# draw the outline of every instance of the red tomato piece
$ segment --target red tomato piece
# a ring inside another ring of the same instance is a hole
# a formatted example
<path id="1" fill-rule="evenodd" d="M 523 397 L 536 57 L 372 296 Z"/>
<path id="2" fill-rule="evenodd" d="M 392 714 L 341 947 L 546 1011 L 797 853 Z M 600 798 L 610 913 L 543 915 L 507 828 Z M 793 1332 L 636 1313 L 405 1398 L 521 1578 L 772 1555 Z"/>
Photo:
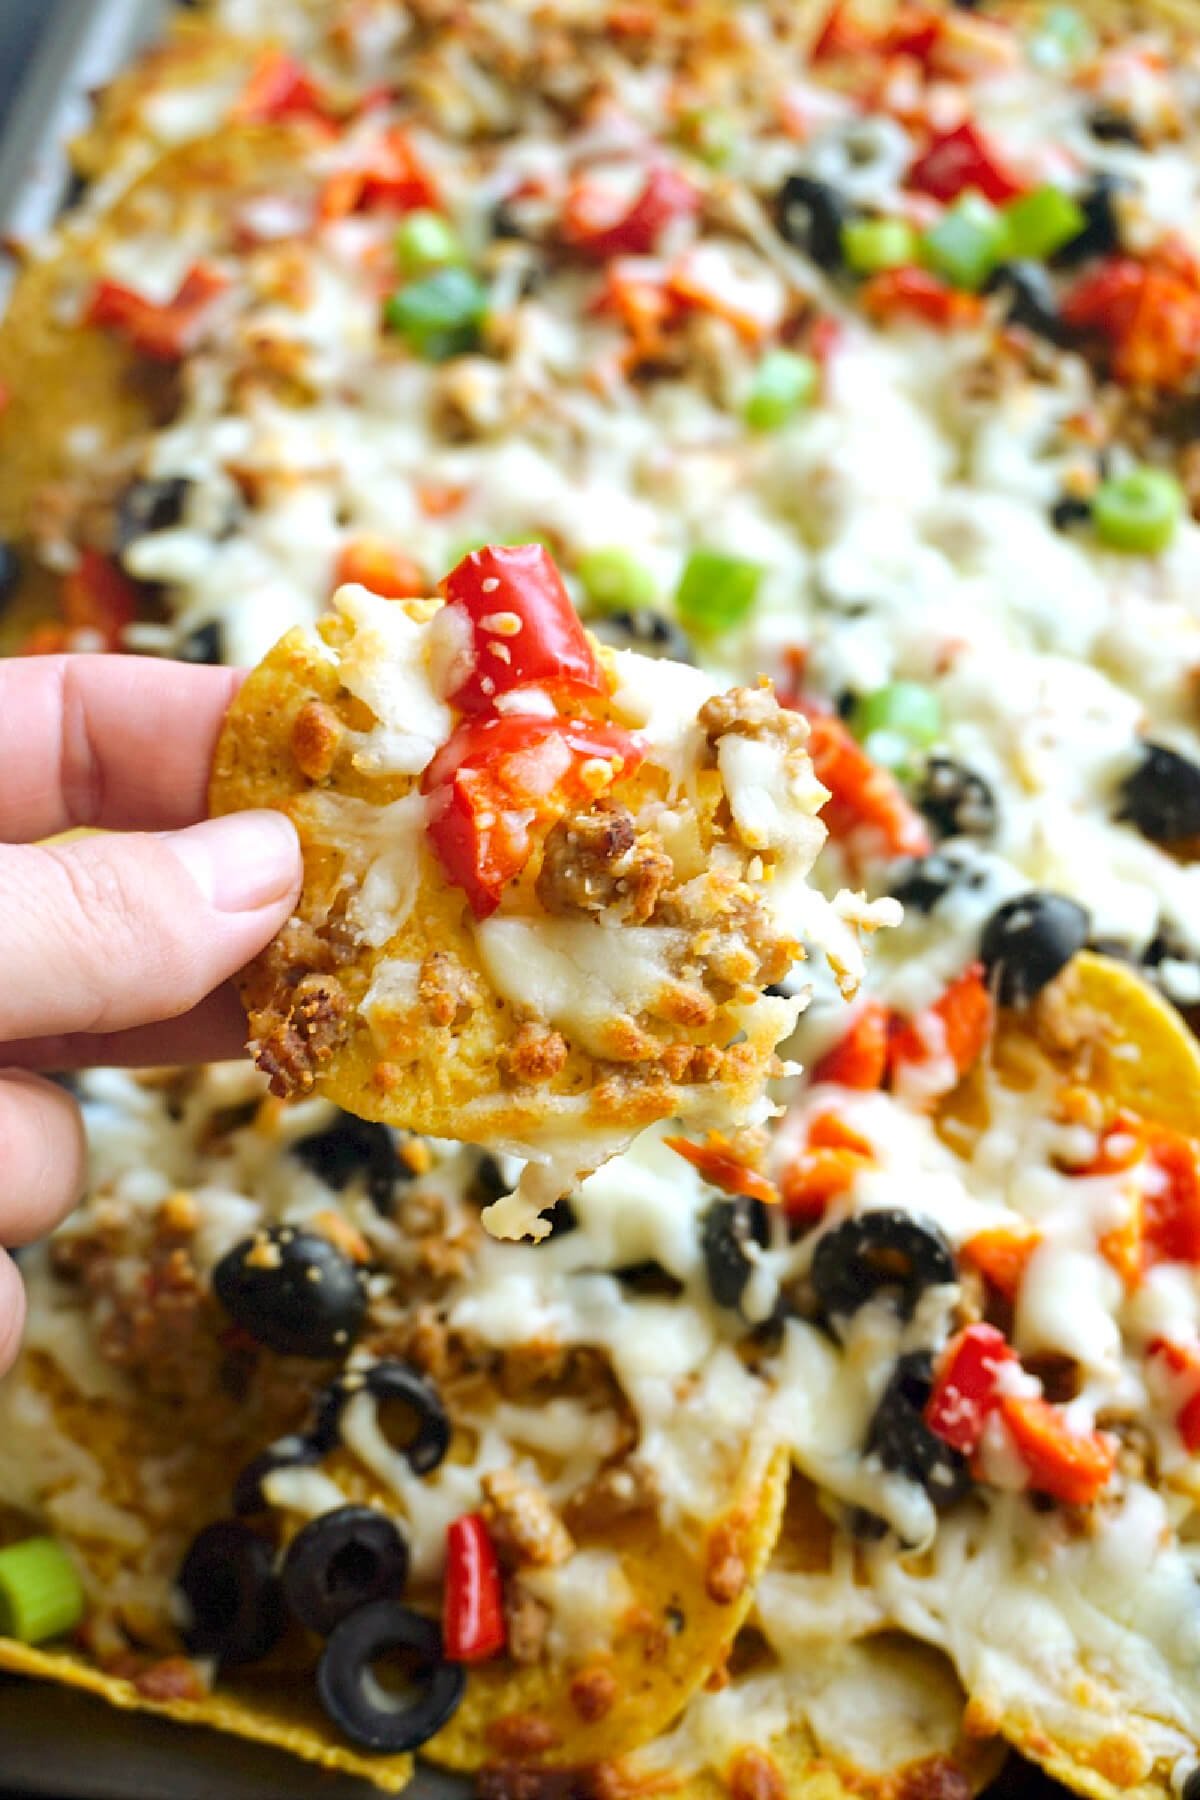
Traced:
<path id="1" fill-rule="evenodd" d="M 981 1322 L 966 1328 L 950 1341 L 942 1357 L 923 1417 L 932 1431 L 957 1450 L 969 1455 L 978 1448 L 987 1416 L 998 1405 L 997 1374 L 1003 1364 L 1017 1361 L 1016 1355 L 999 1330 Z"/>
<path id="2" fill-rule="evenodd" d="M 875 764 L 841 721 L 827 714 L 803 707 L 810 724 L 809 751 L 818 780 L 830 791 L 830 798 L 822 810 L 822 817 L 832 837 L 848 849 L 852 856 L 925 856 L 932 845 L 923 819 L 908 802 L 894 777 L 885 769 Z"/>
<path id="3" fill-rule="evenodd" d="M 996 1291 L 1010 1301 L 1015 1299 L 1028 1262 L 1041 1240 L 1040 1234 L 1032 1228 L 996 1227 L 978 1232 L 961 1246 L 961 1253 Z"/>
<path id="4" fill-rule="evenodd" d="M 198 263 L 190 270 L 171 301 L 159 304 L 120 284 L 106 280 L 98 282 L 84 316 L 85 323 L 117 331 L 146 357 L 161 361 L 177 361 L 195 345 L 203 329 L 205 317 L 214 299 L 228 287 L 230 277 L 206 264 Z"/>
<path id="5" fill-rule="evenodd" d="M 990 1038 L 993 1013 L 992 1000 L 985 983 L 983 965 L 977 962 L 970 965 L 944 992 L 926 1013 L 911 1021 L 898 1022 L 893 1031 L 889 1048 L 889 1062 L 894 1073 L 903 1064 L 919 1064 L 939 1054 L 936 1046 L 940 1040 L 943 1054 L 950 1060 L 956 1078 L 966 1073 L 984 1051 Z"/>
<path id="6" fill-rule="evenodd" d="M 576 184 L 567 196 L 561 221 L 561 233 L 565 244 L 601 261 L 617 255 L 645 255 L 654 251 L 665 228 L 676 219 L 693 215 L 699 207 L 700 195 L 691 180 L 667 163 L 659 163 L 650 169 L 642 189 L 624 213 L 614 218 L 607 194 L 585 179 Z"/>
<path id="7" fill-rule="evenodd" d="M 1070 1431 L 1061 1409 L 1044 1399 L 1002 1395 L 999 1400 L 1000 1415 L 1027 1470 L 1031 1488 L 1070 1505 L 1086 1505 L 1094 1501 L 1110 1480 L 1116 1462 L 1116 1449 L 1112 1439 L 1098 1431 L 1082 1435 Z"/>
<path id="8" fill-rule="evenodd" d="M 453 1662 L 475 1663 L 494 1656 L 505 1648 L 506 1636 L 502 1586 L 498 1558 L 485 1520 L 480 1514 L 468 1514 L 453 1521 L 447 1528 L 442 1631 L 445 1654 Z"/>
<path id="9" fill-rule="evenodd" d="M 1183 1135 L 1160 1129 L 1155 1131 L 1150 1141 L 1149 1164 L 1150 1180 L 1142 1195 L 1143 1265 L 1166 1261 L 1200 1264 L 1200 1145 Z"/>
<path id="10" fill-rule="evenodd" d="M 975 323 L 982 315 L 982 301 L 980 296 L 954 289 L 934 275 L 916 266 L 908 266 L 882 272 L 870 278 L 863 286 L 860 296 L 864 308 L 872 318 L 883 323 L 897 316 L 910 315 L 942 330 Z"/>
<path id="11" fill-rule="evenodd" d="M 391 127 L 355 167 L 338 171 L 325 183 L 319 209 L 322 220 L 334 220 L 356 212 L 388 211 L 402 213 L 421 208 L 440 209 L 441 197 L 434 178 L 424 166 L 403 127 Z"/>
<path id="12" fill-rule="evenodd" d="M 976 190 L 995 205 L 1001 205 L 1024 192 L 1024 183 L 1005 167 L 1000 155 L 976 127 L 968 121 L 950 131 L 936 134 L 927 150 L 914 162 L 907 176 L 907 185 L 944 202 L 951 202 L 967 190 Z"/>
<path id="13" fill-rule="evenodd" d="M 780 1195 L 773 1182 L 741 1161 L 729 1139 L 722 1133 L 710 1130 L 704 1144 L 699 1145 L 679 1136 L 665 1137 L 664 1143 L 696 1168 L 708 1183 L 731 1195 L 760 1199 L 767 1204 L 777 1204 Z"/>
<path id="14" fill-rule="evenodd" d="M 1062 317 L 1067 324 L 1078 329 L 1099 331 L 1115 339 L 1127 332 L 1136 314 L 1146 274 L 1144 265 L 1128 257 L 1118 257 L 1109 260 L 1077 282 L 1063 298 L 1060 309 Z"/>
<path id="15" fill-rule="evenodd" d="M 854 1089 L 871 1090 L 881 1086 L 886 1072 L 888 1048 L 888 1012 L 881 1002 L 869 1000 L 861 1008 L 843 1038 L 815 1063 L 811 1072 L 813 1082 L 830 1082 Z"/>
<path id="16" fill-rule="evenodd" d="M 1147 1347 L 1147 1355 L 1164 1364 L 1169 1376 L 1174 1399 L 1178 1400 L 1180 1390 L 1187 1394 L 1176 1415 L 1176 1427 L 1188 1453 L 1194 1455 L 1200 1452 L 1200 1346 L 1187 1345 L 1163 1338 L 1154 1338 Z"/>
<path id="17" fill-rule="evenodd" d="M 402 552 L 394 549 L 385 540 L 374 537 L 362 537 L 349 542 L 340 553 L 335 570 L 335 585 L 358 583 L 381 597 L 398 599 L 422 597 L 428 590 L 428 585 L 421 567 Z"/>
<path id="18" fill-rule="evenodd" d="M 67 632 L 85 630 L 97 633 L 103 641 L 103 649 L 113 650 L 119 647 L 123 629 L 135 619 L 137 612 L 137 588 L 113 560 L 92 549 L 85 549 L 76 568 L 64 577 L 61 594 L 61 608 Z"/>
<path id="19" fill-rule="evenodd" d="M 272 122 L 290 118 L 307 118 L 326 122 L 328 117 L 320 92 L 308 70 L 298 61 L 279 49 L 267 49 L 259 58 L 241 94 L 230 111 L 230 121 L 245 123 Z"/>
<path id="20" fill-rule="evenodd" d="M 460 612 L 470 624 L 472 664 L 469 674 L 447 698 L 466 714 L 492 712 L 496 697 L 520 688 L 535 687 L 550 691 L 597 695 L 605 693 L 602 674 L 554 561 L 540 544 L 486 547 L 469 554 L 439 584 L 447 604 Z"/>
<path id="21" fill-rule="evenodd" d="M 853 9 L 846 0 L 835 0 L 827 14 L 823 25 L 811 48 L 810 59 L 815 63 L 863 53 L 875 48 L 875 39 L 853 15 Z"/>

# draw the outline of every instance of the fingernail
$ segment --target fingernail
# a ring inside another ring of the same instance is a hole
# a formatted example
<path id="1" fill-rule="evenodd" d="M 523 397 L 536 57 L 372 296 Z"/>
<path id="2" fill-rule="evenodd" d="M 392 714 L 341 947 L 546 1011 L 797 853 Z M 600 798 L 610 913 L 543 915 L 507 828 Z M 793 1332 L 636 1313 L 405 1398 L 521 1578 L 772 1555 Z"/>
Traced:
<path id="1" fill-rule="evenodd" d="M 216 911 L 231 913 L 254 911 L 286 897 L 298 882 L 301 870 L 299 844 L 293 824 L 283 814 L 265 809 L 232 814 L 177 832 L 159 834 Z"/>

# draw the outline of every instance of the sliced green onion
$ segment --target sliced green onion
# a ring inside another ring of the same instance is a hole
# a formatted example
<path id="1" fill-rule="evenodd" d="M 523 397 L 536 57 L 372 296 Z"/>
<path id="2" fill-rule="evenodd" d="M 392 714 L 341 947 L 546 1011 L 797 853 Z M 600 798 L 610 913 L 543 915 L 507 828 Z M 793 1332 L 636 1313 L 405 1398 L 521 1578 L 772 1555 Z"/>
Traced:
<path id="1" fill-rule="evenodd" d="M 853 731 L 875 760 L 895 769 L 903 767 L 913 749 L 927 749 L 939 739 L 942 726 L 941 707 L 937 696 L 930 688 L 915 682 L 899 680 L 858 698 L 850 720 Z"/>
<path id="2" fill-rule="evenodd" d="M 653 575 L 626 550 L 620 547 L 597 549 L 583 553 L 577 560 L 576 570 L 588 601 L 595 608 L 606 612 L 641 608 L 653 605 L 657 597 L 657 590 Z"/>
<path id="3" fill-rule="evenodd" d="M 1093 54 L 1097 47 L 1097 38 L 1092 25 L 1080 11 L 1069 5 L 1051 5 L 1041 14 L 1028 41 L 1028 52 L 1031 63 L 1045 70 L 1061 70 L 1072 67 Z"/>
<path id="4" fill-rule="evenodd" d="M 974 291 L 982 286 L 991 272 L 1007 253 L 1008 236 L 1004 217 L 981 195 L 969 193 L 960 198 L 924 236 L 922 246 L 924 260 L 933 271 L 958 288 Z"/>
<path id="5" fill-rule="evenodd" d="M 676 591 L 675 602 L 679 618 L 684 625 L 699 633 L 720 633 L 731 629 L 744 621 L 754 607 L 763 574 L 762 565 L 715 550 L 701 548 L 693 551 L 687 560 Z"/>
<path id="6" fill-rule="evenodd" d="M 736 128 L 730 115 L 718 110 L 697 109 L 684 114 L 679 121 L 680 140 L 696 157 L 711 167 L 720 168 L 727 162 L 737 140 Z"/>
<path id="7" fill-rule="evenodd" d="M 1087 218 L 1083 210 L 1071 196 L 1053 185 L 1044 185 L 1011 201 L 1002 211 L 1009 238 L 1008 253 L 1015 257 L 1039 260 L 1046 258 L 1079 235 L 1087 226 Z"/>
<path id="8" fill-rule="evenodd" d="M 414 276 L 442 267 L 461 263 L 464 259 L 463 248 L 454 228 L 443 215 L 430 209 L 416 209 L 403 220 L 396 233 L 395 250 L 398 263 L 404 275 Z"/>
<path id="9" fill-rule="evenodd" d="M 812 357 L 782 349 L 775 349 L 766 353 L 758 364 L 743 410 L 744 419 L 752 429 L 762 431 L 777 429 L 813 399 L 818 385 L 818 368 Z"/>
<path id="10" fill-rule="evenodd" d="M 847 267 L 856 274 L 868 275 L 907 265 L 916 261 L 919 253 L 919 241 L 917 233 L 907 221 L 896 218 L 850 220 L 842 228 L 842 250 Z"/>
<path id="11" fill-rule="evenodd" d="M 391 296 L 385 304 L 386 325 L 403 337 L 414 353 L 429 361 L 438 361 L 477 348 L 487 308 L 487 290 L 474 274 L 460 267 L 445 267 L 415 281 Z"/>
<path id="12" fill-rule="evenodd" d="M 85 1611 L 85 1597 L 77 1570 L 60 1544 L 50 1537 L 32 1537 L 0 1549 L 0 1634 L 31 1644 L 64 1635 L 80 1623 Z"/>
<path id="13" fill-rule="evenodd" d="M 1108 547 L 1130 553 L 1153 554 L 1163 550 L 1171 541 L 1185 508 L 1184 494 L 1177 480 L 1167 471 L 1144 467 L 1102 482 L 1092 498 L 1092 516 L 1097 538 Z"/>

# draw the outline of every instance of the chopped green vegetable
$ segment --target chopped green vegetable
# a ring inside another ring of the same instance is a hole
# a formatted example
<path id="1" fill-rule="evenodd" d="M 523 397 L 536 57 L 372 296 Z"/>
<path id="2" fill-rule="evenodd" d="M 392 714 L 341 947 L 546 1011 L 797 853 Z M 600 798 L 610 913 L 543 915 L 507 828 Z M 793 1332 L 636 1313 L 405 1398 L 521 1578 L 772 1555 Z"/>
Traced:
<path id="1" fill-rule="evenodd" d="M 679 618 L 684 625 L 699 633 L 720 633 L 731 629 L 744 621 L 755 605 L 763 573 L 761 564 L 711 549 L 700 548 L 693 551 L 687 560 L 676 591 L 675 602 Z"/>
<path id="2" fill-rule="evenodd" d="M 850 220 L 842 227 L 842 252 L 847 265 L 853 273 L 868 275 L 911 264 L 918 260 L 919 242 L 917 233 L 907 221 L 896 218 Z"/>
<path id="3" fill-rule="evenodd" d="M 1069 5 L 1053 5 L 1046 8 L 1037 20 L 1028 42 L 1029 59 L 1038 67 L 1049 70 L 1064 70 L 1074 66 L 1093 54 L 1097 47 L 1097 38 L 1092 25 L 1080 11 Z"/>
<path id="4" fill-rule="evenodd" d="M 679 120 L 679 133 L 681 141 L 696 157 L 713 168 L 722 167 L 728 160 L 737 140 L 735 125 L 730 115 L 718 110 L 697 109 L 684 114 Z"/>
<path id="5" fill-rule="evenodd" d="M 396 233 L 395 250 L 398 263 L 403 273 L 409 276 L 424 274 L 433 269 L 461 263 L 464 259 L 463 248 L 454 228 L 443 215 L 430 209 L 416 209 L 403 220 Z"/>
<path id="6" fill-rule="evenodd" d="M 37 1535 L 0 1549 L 0 1633 L 32 1645 L 71 1632 L 84 1616 L 85 1597 L 77 1570 L 57 1540 Z"/>
<path id="7" fill-rule="evenodd" d="M 415 281 L 391 296 L 385 304 L 386 325 L 403 337 L 414 353 L 429 361 L 440 361 L 478 347 L 487 308 L 487 290 L 474 274 L 460 267 L 445 267 Z"/>
<path id="8" fill-rule="evenodd" d="M 981 287 L 991 272 L 1007 253 L 1008 235 L 1004 216 L 979 194 L 969 193 L 962 196 L 924 236 L 922 246 L 924 262 L 936 273 L 956 287 L 972 291 Z"/>
<path id="9" fill-rule="evenodd" d="M 766 353 L 757 366 L 743 412 L 746 423 L 754 430 L 764 431 L 778 429 L 814 397 L 818 383 L 818 368 L 812 357 L 782 349 L 775 349 Z"/>
<path id="10" fill-rule="evenodd" d="M 1051 185 L 1044 185 L 1009 202 L 1003 210 L 1009 241 L 1008 253 L 1019 258 L 1044 259 L 1078 236 L 1087 226 L 1087 217 L 1075 200 L 1064 191 Z"/>
<path id="11" fill-rule="evenodd" d="M 577 561 L 577 572 L 588 601 L 596 609 L 606 611 L 634 609 L 653 605 L 658 595 L 653 575 L 627 551 L 620 547 L 597 549 L 583 553 Z"/>
<path id="12" fill-rule="evenodd" d="M 899 680 L 858 698 L 850 720 L 853 731 L 876 761 L 897 769 L 905 764 L 914 748 L 927 749 L 939 739 L 942 726 L 941 707 L 937 696 L 930 688 L 915 682 Z"/>
<path id="13" fill-rule="evenodd" d="M 1168 471 L 1143 467 L 1103 482 L 1096 491 L 1092 503 L 1092 517 L 1097 537 L 1108 547 L 1130 553 L 1152 554 L 1163 550 L 1171 541 L 1185 508 L 1184 494 L 1177 480 Z"/>

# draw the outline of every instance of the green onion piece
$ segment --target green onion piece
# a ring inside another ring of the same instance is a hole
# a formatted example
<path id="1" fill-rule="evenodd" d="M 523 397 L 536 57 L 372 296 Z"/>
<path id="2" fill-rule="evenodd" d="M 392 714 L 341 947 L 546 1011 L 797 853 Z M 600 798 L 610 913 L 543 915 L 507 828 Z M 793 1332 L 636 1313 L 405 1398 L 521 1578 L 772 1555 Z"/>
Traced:
<path id="1" fill-rule="evenodd" d="M 1037 21 L 1027 46 L 1030 61 L 1040 68 L 1048 70 L 1063 70 L 1074 66 L 1093 54 L 1097 47 L 1097 38 L 1092 25 L 1080 11 L 1069 5 L 1053 5 L 1046 8 Z"/>
<path id="2" fill-rule="evenodd" d="M 1167 471 L 1143 467 L 1103 482 L 1092 497 L 1092 516 L 1097 538 L 1108 547 L 1128 553 L 1152 554 L 1165 549 L 1172 539 L 1185 507 L 1184 495 L 1177 480 Z"/>
<path id="3" fill-rule="evenodd" d="M 1003 210 L 1009 240 L 1008 253 L 1018 258 L 1045 259 L 1079 235 L 1087 226 L 1087 218 L 1082 209 L 1070 195 L 1051 185 L 1044 185 L 1011 201 Z"/>
<path id="4" fill-rule="evenodd" d="M 478 347 L 487 308 L 487 290 L 474 274 L 460 267 L 445 267 L 415 281 L 391 296 L 385 304 L 385 323 L 406 341 L 411 351 L 426 360 L 438 362 Z"/>
<path id="5" fill-rule="evenodd" d="M 814 398 L 818 383 L 818 368 L 812 357 L 782 349 L 766 352 L 757 367 L 742 411 L 746 423 L 754 430 L 765 431 L 777 429 Z"/>
<path id="6" fill-rule="evenodd" d="M 443 215 L 430 209 L 416 209 L 403 220 L 396 233 L 395 250 L 398 263 L 404 275 L 413 276 L 425 273 L 433 269 L 461 263 L 464 259 L 463 248 L 455 230 Z"/>
<path id="7" fill-rule="evenodd" d="M 907 221 L 896 218 L 850 220 L 842 227 L 842 252 L 847 265 L 855 274 L 868 275 L 911 264 L 918 259 L 919 239 L 914 229 Z"/>
<path id="8" fill-rule="evenodd" d="M 699 633 L 720 633 L 731 629 L 744 621 L 755 605 L 763 572 L 760 564 L 715 550 L 701 548 L 693 551 L 686 562 L 676 591 L 675 602 L 679 618 L 684 625 Z"/>
<path id="9" fill-rule="evenodd" d="M 608 612 L 652 606 L 657 598 L 656 584 L 651 573 L 626 550 L 619 546 L 585 551 L 578 559 L 576 566 L 578 576 L 588 601 L 595 609 Z"/>
<path id="10" fill-rule="evenodd" d="M 737 135 L 733 120 L 728 114 L 717 110 L 697 110 L 684 113 L 679 122 L 680 140 L 692 154 L 710 167 L 720 168 L 728 161 L 737 140 Z"/>
<path id="11" fill-rule="evenodd" d="M 77 1570 L 59 1543 L 48 1537 L 32 1537 L 0 1549 L 0 1634 L 31 1644 L 64 1635 L 78 1625 L 85 1613 L 85 1597 Z"/>
<path id="12" fill-rule="evenodd" d="M 991 272 L 1007 253 L 1008 244 L 1005 218 L 979 194 L 969 193 L 960 198 L 924 236 L 922 246 L 924 260 L 933 271 L 958 288 L 973 291 L 981 287 Z"/>
<path id="13" fill-rule="evenodd" d="M 942 726 L 941 707 L 937 696 L 930 688 L 915 682 L 898 680 L 859 698 L 855 705 L 850 722 L 855 735 L 864 743 L 875 760 L 893 768 L 901 768 L 914 748 L 928 748 L 938 740 Z"/>

